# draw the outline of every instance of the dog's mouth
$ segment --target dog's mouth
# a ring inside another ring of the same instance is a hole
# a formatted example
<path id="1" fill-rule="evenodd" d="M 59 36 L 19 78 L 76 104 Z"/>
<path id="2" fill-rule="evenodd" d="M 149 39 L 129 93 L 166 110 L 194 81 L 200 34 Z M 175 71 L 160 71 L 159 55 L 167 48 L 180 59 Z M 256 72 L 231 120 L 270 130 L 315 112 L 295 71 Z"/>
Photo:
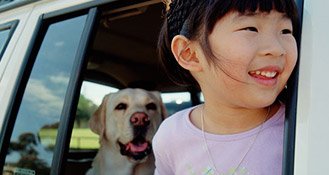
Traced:
<path id="1" fill-rule="evenodd" d="M 126 156 L 133 159 L 134 160 L 138 161 L 143 159 L 147 156 L 152 152 L 152 147 L 150 142 L 145 140 L 145 138 L 137 137 L 131 141 L 125 144 L 124 144 L 119 141 L 118 142 L 119 146 L 120 144 L 120 153 L 124 156 Z"/>

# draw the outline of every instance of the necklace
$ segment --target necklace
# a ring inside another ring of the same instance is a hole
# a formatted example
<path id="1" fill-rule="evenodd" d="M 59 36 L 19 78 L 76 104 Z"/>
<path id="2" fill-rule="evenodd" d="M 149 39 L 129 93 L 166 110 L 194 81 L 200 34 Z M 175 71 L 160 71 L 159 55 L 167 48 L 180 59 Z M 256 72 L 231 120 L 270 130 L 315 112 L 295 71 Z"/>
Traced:
<path id="1" fill-rule="evenodd" d="M 219 175 L 219 171 L 217 169 L 212 156 L 211 157 L 210 151 L 208 146 L 207 141 L 205 134 L 204 127 L 204 113 L 203 115 L 204 106 L 201 110 L 201 116 L 200 114 L 201 120 L 201 126 L 203 137 L 204 148 L 206 151 L 211 164 L 212 165 L 215 172 L 215 173 Z M 255 142 L 256 141 L 258 136 L 262 130 L 263 128 L 264 123 L 266 122 L 269 117 L 269 113 L 270 113 L 271 106 L 269 106 L 267 110 L 266 116 L 265 119 L 262 123 L 259 129 L 259 130 L 253 139 L 253 140 L 250 145 L 248 149 L 242 158 L 239 163 L 234 169 L 233 173 L 230 175 L 234 175 L 237 170 L 240 166 L 243 161 L 253 146 Z"/>

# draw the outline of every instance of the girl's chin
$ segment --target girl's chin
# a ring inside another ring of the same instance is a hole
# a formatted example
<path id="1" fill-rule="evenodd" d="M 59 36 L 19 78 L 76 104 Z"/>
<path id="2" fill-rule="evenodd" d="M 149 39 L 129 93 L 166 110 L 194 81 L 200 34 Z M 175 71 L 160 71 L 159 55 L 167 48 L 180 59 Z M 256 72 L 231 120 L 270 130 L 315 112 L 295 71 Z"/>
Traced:
<path id="1" fill-rule="evenodd" d="M 253 107 L 250 108 L 262 108 L 272 105 L 276 100 L 276 96 L 263 96 L 261 97 L 255 98 L 252 100 L 248 100 L 247 104 L 250 104 L 248 105 L 252 104 Z"/>

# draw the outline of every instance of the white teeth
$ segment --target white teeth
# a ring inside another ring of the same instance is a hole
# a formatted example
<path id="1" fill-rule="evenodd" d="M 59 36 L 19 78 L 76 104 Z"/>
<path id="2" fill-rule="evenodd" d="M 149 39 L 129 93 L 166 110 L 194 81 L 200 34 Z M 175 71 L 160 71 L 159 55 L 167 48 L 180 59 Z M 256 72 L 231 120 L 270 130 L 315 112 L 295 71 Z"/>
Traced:
<path id="1" fill-rule="evenodd" d="M 256 72 L 251 72 L 251 73 L 259 75 L 270 78 L 272 78 L 276 76 L 277 72 L 263 71 L 254 71 Z"/>
<path id="2" fill-rule="evenodd" d="M 274 77 L 276 74 L 276 72 L 267 72 L 266 76 L 269 77 Z"/>

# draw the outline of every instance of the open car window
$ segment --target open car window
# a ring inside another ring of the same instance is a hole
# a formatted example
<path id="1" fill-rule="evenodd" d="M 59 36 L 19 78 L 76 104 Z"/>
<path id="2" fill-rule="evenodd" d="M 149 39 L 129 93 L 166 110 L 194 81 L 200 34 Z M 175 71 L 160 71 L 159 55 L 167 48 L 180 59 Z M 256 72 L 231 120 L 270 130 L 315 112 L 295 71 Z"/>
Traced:
<path id="1" fill-rule="evenodd" d="M 110 93 L 116 93 L 119 89 L 96 83 L 85 81 L 82 84 L 77 110 L 74 122 L 74 126 L 72 132 L 70 144 L 70 150 L 79 150 L 98 149 L 100 145 L 99 144 L 99 136 L 91 131 L 88 123 L 90 118 L 96 110 L 101 103 L 104 96 Z M 169 116 L 181 110 L 192 106 L 191 100 L 189 92 L 175 92 L 171 93 L 167 92 L 168 93 L 161 93 L 161 97 L 166 108 L 167 115 Z M 55 143 L 56 135 L 55 136 L 56 130 L 47 128 L 49 129 L 44 129 L 40 132 L 41 140 L 48 138 L 53 140 L 52 143 Z M 49 132 L 55 133 L 51 135 L 45 133 L 51 133 Z"/>
<path id="2" fill-rule="evenodd" d="M 202 94 L 197 90 L 179 86 L 170 81 L 159 63 L 156 48 L 158 34 L 162 21 L 163 2 L 157 0 L 133 1 L 127 1 L 99 2 L 100 6 L 93 4 L 71 9 L 62 10 L 45 14 L 39 25 L 41 31 L 36 31 L 33 49 L 27 59 L 27 64 L 17 88 L 14 105 L 8 115 L 10 119 L 4 138 L 4 143 L 8 142 L 7 146 L 3 146 L 1 156 L 5 157 L 3 171 L 9 174 L 29 173 L 33 174 L 84 174 L 90 167 L 99 147 L 99 136 L 90 130 L 88 122 L 106 94 L 127 88 L 140 88 L 152 91 L 159 91 L 169 116 L 185 108 L 201 104 L 204 100 Z M 296 93 L 297 89 L 294 89 L 290 107 L 291 111 L 287 118 L 286 143 L 285 171 L 289 174 L 293 171 L 294 128 L 295 121 Z M 2 30 L 0 25 L 0 40 L 7 40 L 12 28 L 6 28 Z M 6 45 L 0 42 L 0 56 Z M 292 84 L 297 84 L 298 75 L 296 73 Z M 83 8 L 82 12 L 76 9 Z"/>

